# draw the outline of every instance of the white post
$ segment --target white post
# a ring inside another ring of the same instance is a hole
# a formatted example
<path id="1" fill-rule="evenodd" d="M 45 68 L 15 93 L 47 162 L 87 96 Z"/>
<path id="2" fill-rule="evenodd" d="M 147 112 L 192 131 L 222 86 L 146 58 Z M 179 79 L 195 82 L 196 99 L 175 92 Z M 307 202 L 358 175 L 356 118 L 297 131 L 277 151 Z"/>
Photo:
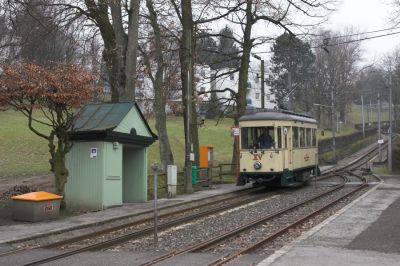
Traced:
<path id="1" fill-rule="evenodd" d="M 175 197 L 176 195 L 177 177 L 177 166 L 175 165 L 168 165 L 167 168 L 167 179 L 168 185 L 167 183 L 168 191 L 167 190 L 168 197 Z"/>

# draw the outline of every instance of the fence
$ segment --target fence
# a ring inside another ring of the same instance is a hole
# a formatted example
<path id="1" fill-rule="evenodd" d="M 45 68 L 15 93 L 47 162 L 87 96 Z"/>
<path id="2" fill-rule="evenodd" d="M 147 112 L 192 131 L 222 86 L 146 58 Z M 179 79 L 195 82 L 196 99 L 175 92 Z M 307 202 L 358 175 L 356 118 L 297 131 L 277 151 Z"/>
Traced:
<path id="1" fill-rule="evenodd" d="M 200 189 L 202 186 L 211 187 L 213 183 L 224 183 L 223 176 L 231 176 L 235 174 L 235 172 L 231 170 L 234 164 L 220 164 L 209 168 L 197 168 L 197 181 L 195 186 L 194 184 L 194 189 Z M 167 195 L 167 185 L 165 181 L 167 173 L 158 173 L 158 185 L 159 183 L 158 190 L 160 195 Z M 185 184 L 185 180 L 184 171 L 179 171 L 181 172 L 177 172 L 177 190 L 183 191 Z M 153 193 L 153 186 L 149 185 L 147 190 L 150 197 Z M 148 175 L 148 180 L 153 180 L 153 173 Z"/>

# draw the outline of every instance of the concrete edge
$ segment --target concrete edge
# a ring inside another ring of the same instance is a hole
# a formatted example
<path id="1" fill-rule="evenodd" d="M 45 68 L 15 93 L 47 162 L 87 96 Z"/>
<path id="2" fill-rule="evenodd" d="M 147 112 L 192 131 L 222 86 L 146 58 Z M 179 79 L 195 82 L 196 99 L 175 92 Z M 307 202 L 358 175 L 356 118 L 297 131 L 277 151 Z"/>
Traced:
<path id="1" fill-rule="evenodd" d="M 337 218 L 339 216 L 352 207 L 362 199 L 366 197 L 373 192 L 385 182 L 379 175 L 373 174 L 372 175 L 378 178 L 381 182 L 359 197 L 341 209 L 339 211 L 322 222 L 309 230 L 303 233 L 297 238 L 287 245 L 284 246 L 280 249 L 274 252 L 273 254 L 256 265 L 258 266 L 268 266 L 275 262 L 279 258 L 287 253 L 300 243 L 313 235 Z"/>

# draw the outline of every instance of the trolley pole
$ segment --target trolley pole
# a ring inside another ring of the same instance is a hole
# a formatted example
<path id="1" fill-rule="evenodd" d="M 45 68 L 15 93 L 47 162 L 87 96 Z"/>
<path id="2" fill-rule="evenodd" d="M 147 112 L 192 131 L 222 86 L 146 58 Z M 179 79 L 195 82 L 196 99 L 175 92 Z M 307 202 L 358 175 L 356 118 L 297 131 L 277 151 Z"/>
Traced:
<path id="1" fill-rule="evenodd" d="M 264 109 L 265 107 L 265 89 L 264 85 L 265 87 L 264 76 L 265 72 L 264 65 L 264 60 L 261 60 L 261 108 Z"/>

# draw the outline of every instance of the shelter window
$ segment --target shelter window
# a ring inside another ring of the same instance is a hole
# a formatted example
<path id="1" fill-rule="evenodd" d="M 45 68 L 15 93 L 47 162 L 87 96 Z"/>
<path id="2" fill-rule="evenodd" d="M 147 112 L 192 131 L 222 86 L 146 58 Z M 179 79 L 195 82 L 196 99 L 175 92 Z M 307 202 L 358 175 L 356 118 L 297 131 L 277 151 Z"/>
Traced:
<path id="1" fill-rule="evenodd" d="M 297 147 L 295 148 L 299 147 L 299 140 L 298 131 L 298 127 L 293 127 L 292 131 L 293 147 Z"/>
<path id="2" fill-rule="evenodd" d="M 306 146 L 306 141 L 305 132 L 306 134 L 305 128 L 299 128 L 300 142 L 300 147 L 302 147 L 302 148 Z"/>
<path id="3" fill-rule="evenodd" d="M 274 127 L 245 127 L 241 128 L 241 148 L 244 149 L 274 149 L 275 144 L 274 140 L 276 139 L 275 136 Z"/>

